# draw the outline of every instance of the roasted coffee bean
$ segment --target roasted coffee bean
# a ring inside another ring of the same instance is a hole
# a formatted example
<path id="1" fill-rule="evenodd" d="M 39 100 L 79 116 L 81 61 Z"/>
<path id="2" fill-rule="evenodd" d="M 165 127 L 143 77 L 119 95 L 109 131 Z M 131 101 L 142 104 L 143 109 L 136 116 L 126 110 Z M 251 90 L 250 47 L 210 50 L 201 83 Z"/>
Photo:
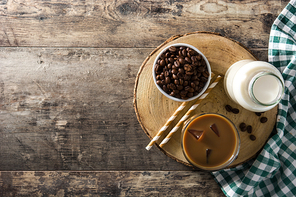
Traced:
<path id="1" fill-rule="evenodd" d="M 182 90 L 184 88 L 182 87 L 184 86 L 180 85 L 175 86 L 177 87 L 177 90 Z"/>
<path id="2" fill-rule="evenodd" d="M 178 78 L 183 79 L 184 78 L 184 74 L 179 72 L 180 73 L 177 73 Z"/>
<path id="3" fill-rule="evenodd" d="M 176 67 L 177 68 L 179 68 L 181 65 L 179 61 L 175 61 L 174 64 Z"/>
<path id="4" fill-rule="evenodd" d="M 195 73 L 193 71 L 186 71 L 186 74 L 191 76 Z"/>
<path id="5" fill-rule="evenodd" d="M 192 87 L 189 86 L 186 86 L 184 89 L 186 90 L 184 91 L 190 91 L 188 90 Z"/>
<path id="6" fill-rule="evenodd" d="M 190 93 L 187 93 L 187 97 L 190 97 L 188 98 L 193 97 L 193 93 L 192 92 L 188 92 Z"/>
<path id="7" fill-rule="evenodd" d="M 157 65 L 156 63 L 155 68 L 155 72 L 159 72 L 161 69 L 158 63 Z"/>
<path id="8" fill-rule="evenodd" d="M 208 80 L 209 75 L 205 61 L 202 56 L 192 49 L 184 46 L 180 47 L 176 47 L 172 46 L 163 53 L 160 56 L 155 67 L 154 71 L 156 75 L 157 84 L 166 92 L 172 96 L 179 98 L 187 99 L 198 94 L 203 88 Z"/>
<path id="9" fill-rule="evenodd" d="M 159 86 L 163 85 L 161 81 L 162 80 L 157 80 L 156 82 Z"/>
<path id="10" fill-rule="evenodd" d="M 188 92 L 184 90 L 183 89 L 180 93 L 181 96 L 185 96 L 187 93 Z"/>
<path id="11" fill-rule="evenodd" d="M 198 86 L 200 87 L 204 87 L 205 83 L 201 82 L 200 82 Z"/>
<path id="12" fill-rule="evenodd" d="M 168 90 L 167 86 L 163 85 L 162 89 L 166 92 L 168 92 Z"/>
<path id="13" fill-rule="evenodd" d="M 234 114 L 238 114 L 239 113 L 239 109 L 235 108 L 233 108 L 232 111 Z"/>
<path id="14" fill-rule="evenodd" d="M 193 81 L 199 80 L 198 79 L 197 75 L 193 75 L 191 78 L 192 82 Z"/>
<path id="15" fill-rule="evenodd" d="M 197 71 L 201 73 L 205 71 L 205 68 L 200 66 L 197 68 Z"/>
<path id="16" fill-rule="evenodd" d="M 198 62 L 197 56 L 191 56 L 192 63 L 193 62 Z"/>
<path id="17" fill-rule="evenodd" d="M 178 72 L 178 70 L 176 69 L 172 69 L 171 73 L 172 71 L 172 74 L 177 74 Z"/>
<path id="18" fill-rule="evenodd" d="M 261 124 L 262 123 L 266 123 L 268 119 L 267 117 L 263 117 L 261 118 L 260 119 Z"/>
<path id="19" fill-rule="evenodd" d="M 261 116 L 262 113 L 260 112 L 256 112 L 254 113 L 258 116 Z"/>
<path id="20" fill-rule="evenodd" d="M 198 86 L 200 82 L 196 80 L 197 81 L 193 81 L 193 83 L 197 86 Z"/>
<path id="21" fill-rule="evenodd" d="M 177 89 L 176 88 L 175 84 L 171 83 L 170 86 L 171 89 L 173 90 Z"/>
<path id="22" fill-rule="evenodd" d="M 179 90 L 176 89 L 172 91 L 176 94 L 179 94 Z"/>
<path id="23" fill-rule="evenodd" d="M 225 108 L 228 112 L 232 112 L 232 107 L 230 105 L 226 105 Z"/>
<path id="24" fill-rule="evenodd" d="M 178 71 L 180 73 L 184 74 L 184 69 L 183 68 L 179 68 Z"/>
<path id="25" fill-rule="evenodd" d="M 247 130 L 247 125 L 245 123 L 241 123 L 239 126 L 240 130 L 244 132 L 245 131 Z"/>
<path id="26" fill-rule="evenodd" d="M 185 61 L 188 63 L 192 63 L 191 59 L 189 57 L 185 57 Z"/>
<path id="27" fill-rule="evenodd" d="M 184 70 L 187 71 L 192 71 L 193 67 L 189 64 L 185 64 L 184 66 Z"/>
<path id="28" fill-rule="evenodd" d="M 190 87 L 190 89 L 188 90 L 191 94 L 192 93 L 196 90 L 194 88 Z"/>
<path id="29" fill-rule="evenodd" d="M 188 54 L 187 53 L 186 49 L 184 49 L 182 50 L 182 54 L 184 57 Z"/>
<path id="30" fill-rule="evenodd" d="M 168 57 L 168 61 L 171 63 L 174 63 L 174 59 L 171 57 L 169 59 Z"/>
<path id="31" fill-rule="evenodd" d="M 163 60 L 160 61 L 160 66 L 165 66 L 166 62 Z"/>
<path id="32" fill-rule="evenodd" d="M 178 49 L 176 47 L 172 46 L 170 47 L 169 48 L 170 53 L 171 52 L 174 52 Z"/>
<path id="33" fill-rule="evenodd" d="M 179 79 L 180 85 L 183 85 L 184 81 L 183 79 Z"/>
<path id="34" fill-rule="evenodd" d="M 207 72 L 203 72 L 202 75 L 207 78 L 209 77 L 209 73 Z"/>
<path id="35" fill-rule="evenodd" d="M 178 51 L 178 54 L 181 58 L 182 54 L 182 51 L 180 51 L 182 50 Z"/>
<path id="36" fill-rule="evenodd" d="M 251 134 L 249 138 L 253 141 L 257 140 L 256 139 L 256 136 L 252 135 Z"/>
<path id="37" fill-rule="evenodd" d="M 184 79 L 186 81 L 187 81 L 191 79 L 191 76 L 187 74 L 185 74 Z"/>
<path id="38" fill-rule="evenodd" d="M 252 133 L 252 126 L 250 125 L 249 124 L 246 128 L 248 133 Z"/>
<path id="39" fill-rule="evenodd" d="M 201 82 L 207 82 L 208 78 L 207 78 L 203 76 L 201 78 Z"/>
<path id="40" fill-rule="evenodd" d="M 168 84 L 169 84 L 171 80 L 170 77 L 166 77 L 165 79 L 165 83 Z"/>
<path id="41" fill-rule="evenodd" d="M 181 65 L 185 64 L 186 62 L 184 58 L 179 58 L 178 60 Z"/>
<path id="42" fill-rule="evenodd" d="M 164 77 L 168 77 L 170 75 L 169 71 L 165 71 L 164 75 L 166 76 Z"/>
<path id="43" fill-rule="evenodd" d="M 175 74 L 173 74 L 173 79 L 177 80 L 178 79 L 179 79 L 177 75 Z M 179 74 L 179 73 L 178 72 L 178 74 Z"/>

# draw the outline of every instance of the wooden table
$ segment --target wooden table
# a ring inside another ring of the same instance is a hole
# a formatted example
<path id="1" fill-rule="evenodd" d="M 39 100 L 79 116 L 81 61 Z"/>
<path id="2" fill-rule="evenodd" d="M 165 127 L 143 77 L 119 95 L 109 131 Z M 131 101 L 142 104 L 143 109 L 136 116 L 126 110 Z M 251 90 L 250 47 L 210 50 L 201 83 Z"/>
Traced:
<path id="1" fill-rule="evenodd" d="M 155 147 L 148 151 L 144 148 L 150 141 L 138 123 L 133 106 L 133 93 L 136 75 L 145 58 L 158 46 L 170 37 L 175 35 L 198 31 L 214 32 L 235 40 L 249 48 L 260 60 L 267 61 L 268 39 L 272 23 L 289 1 L 285 0 L 261 1 L 257 0 L 247 1 L 160 1 L 75 1 L 71 2 L 61 1 L 5 1 L 0 1 L 0 151 L 0 196 L 17 196 L 21 195 L 40 196 L 107 196 L 220 196 L 224 194 L 209 173 L 190 168 L 168 157 Z"/>

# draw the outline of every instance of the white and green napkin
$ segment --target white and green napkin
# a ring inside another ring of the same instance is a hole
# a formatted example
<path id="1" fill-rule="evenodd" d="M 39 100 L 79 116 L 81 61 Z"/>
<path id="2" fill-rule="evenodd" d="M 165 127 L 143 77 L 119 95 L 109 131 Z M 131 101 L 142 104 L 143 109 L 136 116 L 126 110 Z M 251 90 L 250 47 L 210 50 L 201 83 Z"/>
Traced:
<path id="1" fill-rule="evenodd" d="M 268 54 L 269 62 L 281 71 L 285 82 L 285 93 L 279 105 L 278 117 L 276 127 L 276 133 L 270 138 L 257 158 L 235 168 L 228 169 L 214 172 L 212 174 L 217 182 L 221 187 L 226 196 L 289 196 L 296 196 L 296 79 L 295 81 L 296 72 L 296 0 L 291 0 L 272 25 L 270 36 Z"/>

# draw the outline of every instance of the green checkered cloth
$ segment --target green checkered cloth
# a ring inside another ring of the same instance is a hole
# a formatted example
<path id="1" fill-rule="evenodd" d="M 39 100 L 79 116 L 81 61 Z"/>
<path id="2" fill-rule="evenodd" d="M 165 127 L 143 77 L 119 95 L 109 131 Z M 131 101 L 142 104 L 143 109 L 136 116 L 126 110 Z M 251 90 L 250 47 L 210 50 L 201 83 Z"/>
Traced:
<path id="1" fill-rule="evenodd" d="M 235 168 L 218 171 L 212 173 L 216 181 L 221 187 L 226 196 L 296 196 L 296 78 L 296 25 L 296 0 L 291 0 L 272 25 L 270 36 L 268 54 L 269 62 L 281 71 L 285 82 L 285 93 L 279 105 L 278 117 L 274 135 L 272 135 L 257 158 Z"/>

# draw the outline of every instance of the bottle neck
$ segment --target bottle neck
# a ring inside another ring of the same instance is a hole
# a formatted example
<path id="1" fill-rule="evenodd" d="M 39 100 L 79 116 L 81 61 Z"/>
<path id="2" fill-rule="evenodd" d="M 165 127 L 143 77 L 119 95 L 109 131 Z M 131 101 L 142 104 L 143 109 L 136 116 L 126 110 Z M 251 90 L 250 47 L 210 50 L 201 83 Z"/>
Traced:
<path id="1" fill-rule="evenodd" d="M 250 81 L 248 89 L 249 95 L 253 102 L 263 106 L 270 106 L 275 105 L 279 103 L 284 92 L 284 85 L 283 80 L 273 73 L 269 72 L 264 72 L 264 71 L 256 74 Z"/>

